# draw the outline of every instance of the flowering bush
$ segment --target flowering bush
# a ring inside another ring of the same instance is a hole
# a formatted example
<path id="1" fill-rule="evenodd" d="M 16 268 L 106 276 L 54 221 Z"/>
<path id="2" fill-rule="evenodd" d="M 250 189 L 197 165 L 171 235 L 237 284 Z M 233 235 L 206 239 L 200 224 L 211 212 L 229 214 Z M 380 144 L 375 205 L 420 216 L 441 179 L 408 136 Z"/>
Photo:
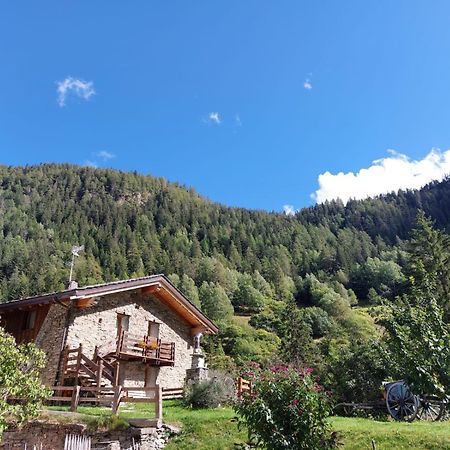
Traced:
<path id="1" fill-rule="evenodd" d="M 248 429 L 250 439 L 256 446 L 272 450 L 291 450 L 295 449 L 314 450 L 323 450 L 336 447 L 337 442 L 336 435 L 331 429 L 327 419 L 330 413 L 330 403 L 328 394 L 319 383 L 319 377 L 314 377 L 312 368 L 296 369 L 287 366 L 279 365 L 267 370 L 261 370 L 256 364 L 244 373 L 244 378 L 252 381 L 252 390 L 243 394 L 235 405 L 235 410 Z"/>

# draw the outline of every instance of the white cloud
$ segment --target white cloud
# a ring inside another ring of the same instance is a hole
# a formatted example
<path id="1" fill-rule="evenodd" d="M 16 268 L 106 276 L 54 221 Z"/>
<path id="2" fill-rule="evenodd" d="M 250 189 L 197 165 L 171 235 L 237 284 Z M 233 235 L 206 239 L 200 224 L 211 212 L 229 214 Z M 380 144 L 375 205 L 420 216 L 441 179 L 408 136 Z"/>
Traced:
<path id="1" fill-rule="evenodd" d="M 235 122 L 237 126 L 242 126 L 242 122 L 239 114 L 236 114 L 235 117 Z"/>
<path id="2" fill-rule="evenodd" d="M 432 149 L 422 160 L 411 160 L 408 156 L 389 150 L 391 156 L 373 161 L 370 167 L 359 170 L 356 174 L 352 172 L 345 173 L 341 172 L 335 175 L 328 171 L 318 176 L 319 189 L 311 197 L 318 203 L 339 198 L 345 203 L 350 199 L 361 199 L 386 193 L 395 192 L 401 189 L 418 189 L 434 180 L 442 180 L 445 176 L 450 174 L 450 150 L 442 152 L 438 149 Z"/>
<path id="3" fill-rule="evenodd" d="M 309 90 L 313 89 L 311 88 L 313 87 L 311 82 L 309 78 L 308 78 L 304 81 L 303 85 L 304 89 Z"/>
<path id="4" fill-rule="evenodd" d="M 290 216 L 295 215 L 296 211 L 293 205 L 285 204 L 287 205 L 283 205 L 283 210 L 285 214 Z"/>
<path id="5" fill-rule="evenodd" d="M 96 156 L 104 161 L 106 161 L 115 158 L 116 155 L 110 152 L 104 150 L 97 153 L 96 152 Z"/>
<path id="6" fill-rule="evenodd" d="M 92 161 L 88 160 L 85 160 L 83 163 L 83 165 L 89 167 L 93 168 L 97 168 L 98 167 L 96 163 Z"/>
<path id="7" fill-rule="evenodd" d="M 72 77 L 68 77 L 62 81 L 57 82 L 57 91 L 58 97 L 57 101 L 60 107 L 65 106 L 67 97 L 72 94 L 85 100 L 87 100 L 96 93 L 95 92 L 92 81 L 88 82 L 78 79 Z"/>
<path id="8" fill-rule="evenodd" d="M 212 122 L 216 124 L 220 124 L 221 123 L 221 119 L 219 113 L 217 112 L 211 112 L 208 117 L 210 122 Z"/>

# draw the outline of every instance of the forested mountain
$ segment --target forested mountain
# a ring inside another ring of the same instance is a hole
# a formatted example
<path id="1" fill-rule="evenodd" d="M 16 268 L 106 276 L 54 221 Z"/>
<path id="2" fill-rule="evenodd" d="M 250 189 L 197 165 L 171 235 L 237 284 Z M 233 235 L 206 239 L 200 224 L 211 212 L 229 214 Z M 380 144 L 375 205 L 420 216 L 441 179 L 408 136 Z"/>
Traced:
<path id="1" fill-rule="evenodd" d="M 235 353 L 239 336 L 252 334 L 253 342 L 262 341 L 258 351 L 269 354 L 278 344 L 277 338 L 289 332 L 280 325 L 289 302 L 308 307 L 302 314 L 302 323 L 307 325 L 312 338 L 323 336 L 337 323 L 349 330 L 356 326 L 354 316 L 342 314 L 343 308 L 359 303 L 376 302 L 379 297 L 391 298 L 401 291 L 405 278 L 402 270 L 407 258 L 402 242 L 408 238 L 419 207 L 443 229 L 450 227 L 450 180 L 432 184 L 419 191 L 401 192 L 362 201 L 332 202 L 305 209 L 293 216 L 223 206 L 201 197 L 195 191 L 159 178 L 111 170 L 56 164 L 45 164 L 31 167 L 0 167 L 0 300 L 6 301 L 34 294 L 63 289 L 67 285 L 71 246 L 83 244 L 86 250 L 76 262 L 75 278 L 81 285 L 158 273 L 168 274 L 177 285 L 214 320 L 232 322 L 233 312 L 250 315 L 253 328 L 246 324 L 222 337 L 219 347 L 227 354 Z"/>
<path id="2" fill-rule="evenodd" d="M 362 264 L 370 257 L 380 256 L 394 244 L 407 237 L 415 219 L 417 207 L 436 220 L 437 225 L 446 228 L 450 223 L 450 182 L 434 183 L 419 191 L 401 192 L 362 201 L 352 201 L 345 206 L 340 202 L 332 202 L 301 210 L 296 216 L 226 207 L 202 198 L 192 190 L 167 182 L 163 179 L 123 172 L 66 165 L 45 164 L 31 167 L 0 167 L 0 259 L 1 297 L 3 301 L 31 294 L 60 289 L 67 283 L 71 245 L 84 244 L 87 251 L 77 265 L 77 279 L 81 284 L 158 273 L 187 275 L 198 283 L 209 281 L 201 272 L 207 270 L 208 263 L 254 275 L 257 270 L 279 295 L 283 286 L 296 278 L 311 273 L 321 276 L 339 276 L 343 282 L 349 276 L 356 263 Z"/>

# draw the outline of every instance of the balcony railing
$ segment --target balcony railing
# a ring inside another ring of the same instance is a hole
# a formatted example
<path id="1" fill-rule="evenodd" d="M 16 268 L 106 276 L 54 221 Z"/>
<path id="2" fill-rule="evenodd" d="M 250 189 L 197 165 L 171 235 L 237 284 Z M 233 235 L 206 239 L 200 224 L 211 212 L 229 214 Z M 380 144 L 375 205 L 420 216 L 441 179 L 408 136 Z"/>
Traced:
<path id="1" fill-rule="evenodd" d="M 145 335 L 133 334 L 127 331 L 123 331 L 119 337 L 117 344 L 117 355 L 119 359 L 134 360 L 142 360 L 151 362 L 157 365 L 173 365 L 175 361 L 175 342 L 165 342 L 160 339 Z"/>

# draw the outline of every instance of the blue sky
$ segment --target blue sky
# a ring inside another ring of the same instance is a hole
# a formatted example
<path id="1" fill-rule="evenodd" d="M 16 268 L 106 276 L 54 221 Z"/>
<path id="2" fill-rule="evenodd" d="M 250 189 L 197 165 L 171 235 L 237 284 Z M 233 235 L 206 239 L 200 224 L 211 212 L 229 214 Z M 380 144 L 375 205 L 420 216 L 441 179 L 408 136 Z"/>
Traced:
<path id="1" fill-rule="evenodd" d="M 450 103 L 450 3 L 446 1 L 357 0 L 308 2 L 302 1 L 227 0 L 169 1 L 57 1 L 2 2 L 0 10 L 0 163 L 18 165 L 54 161 L 135 170 L 192 186 L 203 195 L 229 205 L 277 211 L 290 204 L 294 209 L 315 203 L 310 195 L 321 188 L 327 192 L 317 200 L 329 198 L 345 184 L 347 191 L 365 193 L 366 186 L 376 186 L 406 169 L 405 184 L 424 179 L 423 172 L 435 178 L 447 171 L 450 163 L 450 119 L 447 108 Z M 361 176 L 360 169 L 369 169 L 369 180 Z M 372 161 L 387 157 L 374 166 Z M 336 176 L 341 171 L 349 176 Z"/>

